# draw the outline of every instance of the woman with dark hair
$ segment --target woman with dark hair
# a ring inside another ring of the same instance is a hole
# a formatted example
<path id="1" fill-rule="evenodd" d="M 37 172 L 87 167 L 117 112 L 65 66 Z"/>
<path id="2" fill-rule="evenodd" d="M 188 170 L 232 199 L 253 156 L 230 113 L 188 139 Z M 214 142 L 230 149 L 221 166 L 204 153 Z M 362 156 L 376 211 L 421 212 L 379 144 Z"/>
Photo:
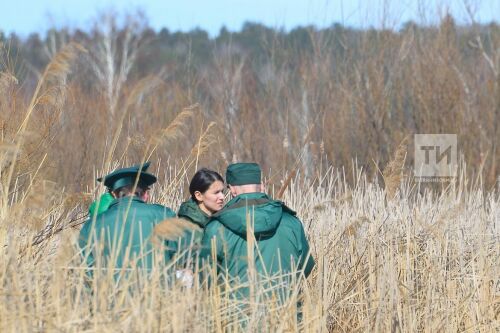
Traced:
<path id="1" fill-rule="evenodd" d="M 189 187 L 191 198 L 185 202 L 181 204 L 178 214 L 179 217 L 188 219 L 202 228 L 204 228 L 210 219 L 211 215 L 221 210 L 224 204 L 224 181 L 221 175 L 214 171 L 204 168 L 202 168 L 196 172 L 191 181 Z"/>

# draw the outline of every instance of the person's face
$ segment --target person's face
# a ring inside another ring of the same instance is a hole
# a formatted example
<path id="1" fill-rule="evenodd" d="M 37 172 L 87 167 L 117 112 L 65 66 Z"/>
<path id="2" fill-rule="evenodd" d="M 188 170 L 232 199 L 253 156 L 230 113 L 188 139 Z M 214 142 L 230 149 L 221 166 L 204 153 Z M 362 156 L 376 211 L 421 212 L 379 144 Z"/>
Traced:
<path id="1" fill-rule="evenodd" d="M 199 204 L 201 209 L 205 212 L 210 215 L 222 209 L 224 202 L 224 186 L 223 182 L 219 181 L 215 181 L 204 193 L 197 191 L 195 192 L 195 196 Z"/>

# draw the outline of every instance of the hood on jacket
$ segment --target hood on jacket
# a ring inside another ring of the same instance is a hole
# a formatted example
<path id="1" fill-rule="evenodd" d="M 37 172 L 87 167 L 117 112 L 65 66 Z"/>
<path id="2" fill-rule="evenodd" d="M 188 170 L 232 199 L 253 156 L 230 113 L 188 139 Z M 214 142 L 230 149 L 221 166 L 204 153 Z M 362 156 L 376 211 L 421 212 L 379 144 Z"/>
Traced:
<path id="1" fill-rule="evenodd" d="M 273 236 L 279 225 L 283 214 L 283 206 L 281 201 L 270 199 L 265 193 L 248 193 L 237 196 L 227 203 L 224 209 L 213 215 L 213 219 L 217 220 L 233 232 L 246 239 L 247 231 L 247 214 L 253 226 L 254 235 L 258 238 Z"/>
<path id="2" fill-rule="evenodd" d="M 195 223 L 201 227 L 204 228 L 210 219 L 210 216 L 209 216 L 199 208 L 198 204 L 191 198 L 181 204 L 178 212 L 178 216 L 184 218 L 188 219 L 194 223 Z"/>

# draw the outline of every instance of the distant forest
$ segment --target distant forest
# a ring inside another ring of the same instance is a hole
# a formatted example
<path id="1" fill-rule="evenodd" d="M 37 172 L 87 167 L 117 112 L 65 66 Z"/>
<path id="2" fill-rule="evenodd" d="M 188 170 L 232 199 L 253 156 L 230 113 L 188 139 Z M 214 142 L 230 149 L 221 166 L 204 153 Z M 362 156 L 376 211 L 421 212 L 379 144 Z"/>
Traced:
<path id="1" fill-rule="evenodd" d="M 199 157 L 199 163 L 222 170 L 227 162 L 233 160 L 256 160 L 266 169 L 285 175 L 297 168 L 304 176 L 313 177 L 329 166 L 351 170 L 355 164 L 379 178 L 401 145 L 406 146 L 405 169 L 411 168 L 413 160 L 412 139 L 415 133 L 458 133 L 461 162 L 467 165 L 467 173 L 482 177 L 486 184 L 494 185 L 500 172 L 499 129 L 500 101 L 500 28 L 498 24 L 458 26 L 450 15 L 435 26 L 423 27 L 408 21 L 399 31 L 375 29 L 361 30 L 334 24 L 330 28 L 299 27 L 287 32 L 248 22 L 236 33 L 223 28 L 214 39 L 200 28 L 189 32 L 153 31 L 143 18 L 131 18 L 123 25 L 108 17 L 88 31 L 60 29 L 48 31 L 43 39 L 36 32 L 24 39 L 0 33 L 1 54 L 0 71 L 11 73 L 17 84 L 9 98 L 18 102 L 2 109 L 15 112 L 27 104 L 45 67 L 71 41 L 85 48 L 66 79 L 64 99 L 44 104 L 39 109 L 53 109 L 57 117 L 46 120 L 47 115 L 40 111 L 38 125 L 46 123 L 44 138 L 53 148 L 47 177 L 62 180 L 77 190 L 92 183 L 92 169 L 104 167 L 103 158 L 120 122 L 119 142 L 112 158 L 121 162 L 137 160 L 144 156 L 145 142 L 168 125 L 183 108 L 195 105 L 201 112 L 183 131 L 182 145 L 170 143 L 147 157 L 182 160 L 199 141 L 200 136 L 210 123 L 214 122 L 211 144 L 207 144 L 207 153 Z M 126 99 L 141 85 L 145 89 L 133 103 Z M 148 92 L 146 85 L 154 76 L 162 81 Z M 2 110 L 2 124 L 17 123 Z M 67 148 L 69 142 L 80 149 Z M 347 178 L 354 180 L 350 170 Z"/>
<path id="2" fill-rule="evenodd" d="M 278 62 L 287 60 L 287 66 L 292 66 L 305 57 L 312 56 L 318 51 L 329 52 L 334 58 L 362 57 L 363 49 L 368 41 L 375 48 L 380 48 L 383 41 L 390 37 L 395 38 L 402 37 L 410 31 L 416 33 L 418 38 L 424 40 L 436 35 L 440 31 L 440 27 L 422 27 L 411 21 L 404 24 L 399 31 L 371 29 L 363 30 L 345 27 L 337 23 L 328 28 L 320 29 L 313 26 L 298 27 L 288 32 L 278 29 L 274 29 L 258 23 L 246 22 L 240 31 L 232 32 L 223 27 L 215 38 L 211 38 L 207 32 L 201 29 L 196 29 L 189 32 L 171 32 L 166 27 L 157 32 L 148 27 L 146 22 L 130 20 L 130 26 L 118 27 L 116 22 L 112 22 L 112 29 L 123 38 L 128 29 L 134 36 L 134 45 L 139 47 L 136 62 L 129 74 L 139 77 L 156 72 L 166 65 L 175 64 L 179 75 L 186 69 L 178 65 L 191 66 L 195 70 L 211 64 L 218 50 L 230 48 L 233 55 L 244 58 L 253 67 L 258 68 L 268 65 L 271 61 Z M 65 29 L 46 31 L 44 39 L 37 33 L 33 33 L 23 40 L 14 33 L 7 36 L 0 28 L 0 42 L 8 46 L 11 57 L 16 58 L 18 67 L 26 66 L 31 69 L 41 71 L 61 45 L 70 41 L 90 45 L 98 43 L 102 38 L 102 30 L 97 28 L 89 32 L 79 30 L 69 31 Z M 448 16 L 443 22 L 447 22 L 455 44 L 463 57 L 474 57 L 475 53 L 470 43 L 479 36 L 483 42 L 484 50 L 488 53 L 495 52 L 491 37 L 500 32 L 500 25 L 496 23 L 473 26 L 456 26 L 452 17 Z"/>

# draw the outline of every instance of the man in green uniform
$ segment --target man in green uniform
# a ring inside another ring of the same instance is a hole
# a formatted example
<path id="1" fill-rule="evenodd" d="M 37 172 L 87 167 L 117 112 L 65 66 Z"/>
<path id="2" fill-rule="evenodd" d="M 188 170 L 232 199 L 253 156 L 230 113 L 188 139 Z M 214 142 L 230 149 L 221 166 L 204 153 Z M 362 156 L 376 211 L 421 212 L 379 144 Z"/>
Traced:
<path id="1" fill-rule="evenodd" d="M 153 175 L 144 171 L 138 166 L 128 168 L 118 169 L 103 178 L 104 185 L 110 190 L 113 200 L 106 211 L 90 219 L 85 223 L 80 232 L 79 245 L 83 251 L 83 255 L 89 267 L 94 267 L 98 265 L 104 268 L 126 268 L 137 267 L 149 270 L 153 265 L 153 250 L 151 239 L 155 225 L 168 218 L 176 217 L 175 213 L 170 208 L 160 205 L 146 203 L 150 186 L 156 182 L 157 178 Z M 175 253 L 177 248 L 173 246 L 165 254 L 164 260 L 169 260 Z"/>
<path id="2" fill-rule="evenodd" d="M 248 281 L 249 268 L 253 266 L 261 280 L 292 273 L 297 270 L 307 277 L 310 273 L 314 266 L 314 261 L 309 252 L 309 247 L 301 221 L 296 217 L 296 213 L 287 207 L 281 201 L 273 200 L 262 191 L 260 167 L 254 163 L 236 163 L 228 166 L 226 174 L 226 181 L 233 197 L 222 210 L 213 215 L 205 229 L 202 241 L 202 258 L 210 258 L 214 252 L 216 260 L 220 271 L 227 273 L 236 285 Z M 250 241 L 254 242 L 253 253 L 248 253 L 249 245 Z M 241 290 L 242 296 L 248 295 L 248 290 Z"/>
<path id="3" fill-rule="evenodd" d="M 111 203 L 114 199 L 111 193 L 111 189 L 107 187 L 107 192 L 101 195 L 98 200 L 93 201 L 89 208 L 89 218 L 93 218 L 95 213 L 95 215 L 100 214 L 108 209 Z M 149 161 L 142 164 L 137 165 L 130 167 L 138 170 L 140 169 L 144 172 L 146 172 L 150 165 Z M 97 178 L 97 182 L 102 182 L 104 177 Z"/>

